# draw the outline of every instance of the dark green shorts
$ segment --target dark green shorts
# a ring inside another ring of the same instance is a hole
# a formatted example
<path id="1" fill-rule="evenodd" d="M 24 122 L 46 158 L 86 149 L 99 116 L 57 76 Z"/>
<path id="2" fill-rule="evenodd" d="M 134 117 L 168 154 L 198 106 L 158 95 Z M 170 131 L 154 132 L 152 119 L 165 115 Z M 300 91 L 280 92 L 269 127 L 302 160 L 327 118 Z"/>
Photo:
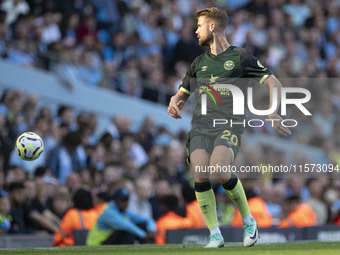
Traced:
<path id="1" fill-rule="evenodd" d="M 186 144 L 186 149 L 188 157 L 187 161 L 190 165 L 190 156 L 193 151 L 197 149 L 204 149 L 211 155 L 215 147 L 221 145 L 225 146 L 230 149 L 233 155 L 233 160 L 235 159 L 240 147 L 241 141 L 241 135 L 233 130 L 231 129 L 226 129 L 219 132 L 214 135 L 207 135 L 197 131 L 193 130 L 190 131 L 188 137 Z"/>

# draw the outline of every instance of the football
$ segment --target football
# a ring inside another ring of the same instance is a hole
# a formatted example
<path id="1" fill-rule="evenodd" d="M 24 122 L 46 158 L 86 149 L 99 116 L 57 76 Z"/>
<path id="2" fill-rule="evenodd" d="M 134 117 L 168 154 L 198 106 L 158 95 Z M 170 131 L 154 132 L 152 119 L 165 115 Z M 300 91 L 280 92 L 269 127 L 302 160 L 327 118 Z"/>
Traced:
<path id="1" fill-rule="evenodd" d="M 24 160 L 31 161 L 35 160 L 40 156 L 44 149 L 44 146 L 43 141 L 40 136 L 32 132 L 25 132 L 18 137 L 16 142 L 15 149 L 19 157 Z"/>

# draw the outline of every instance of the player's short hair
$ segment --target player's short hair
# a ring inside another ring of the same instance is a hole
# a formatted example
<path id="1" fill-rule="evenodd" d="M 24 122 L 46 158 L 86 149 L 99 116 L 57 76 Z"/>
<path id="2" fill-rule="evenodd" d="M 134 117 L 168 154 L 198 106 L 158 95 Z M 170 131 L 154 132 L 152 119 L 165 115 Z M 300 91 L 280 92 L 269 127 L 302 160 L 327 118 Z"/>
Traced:
<path id="1" fill-rule="evenodd" d="M 227 13 L 223 10 L 216 7 L 209 7 L 211 8 L 206 8 L 202 10 L 197 11 L 196 16 L 198 18 L 202 16 L 204 16 L 213 20 L 216 21 L 218 29 L 224 30 L 227 28 L 228 22 L 228 17 Z"/>

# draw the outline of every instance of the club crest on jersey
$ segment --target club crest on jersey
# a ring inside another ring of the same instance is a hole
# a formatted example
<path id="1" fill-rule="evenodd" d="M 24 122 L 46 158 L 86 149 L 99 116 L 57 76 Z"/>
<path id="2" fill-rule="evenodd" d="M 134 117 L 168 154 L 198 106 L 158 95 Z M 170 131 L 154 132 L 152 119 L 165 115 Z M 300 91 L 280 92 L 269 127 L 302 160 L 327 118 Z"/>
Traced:
<path id="1" fill-rule="evenodd" d="M 230 60 L 227 60 L 224 64 L 224 68 L 229 71 L 233 69 L 234 69 L 235 65 L 234 61 Z"/>

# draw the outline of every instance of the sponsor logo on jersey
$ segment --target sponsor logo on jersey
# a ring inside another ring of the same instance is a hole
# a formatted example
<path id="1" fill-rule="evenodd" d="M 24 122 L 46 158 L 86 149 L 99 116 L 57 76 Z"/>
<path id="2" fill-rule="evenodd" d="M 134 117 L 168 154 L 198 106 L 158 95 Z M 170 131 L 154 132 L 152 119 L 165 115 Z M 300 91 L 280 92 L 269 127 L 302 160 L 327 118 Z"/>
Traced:
<path id="1" fill-rule="evenodd" d="M 229 71 L 233 69 L 234 69 L 235 65 L 234 61 L 230 60 L 227 60 L 224 64 L 224 68 Z"/>
<path id="2" fill-rule="evenodd" d="M 202 66 L 202 70 L 203 72 L 207 70 L 208 66 Z"/>

